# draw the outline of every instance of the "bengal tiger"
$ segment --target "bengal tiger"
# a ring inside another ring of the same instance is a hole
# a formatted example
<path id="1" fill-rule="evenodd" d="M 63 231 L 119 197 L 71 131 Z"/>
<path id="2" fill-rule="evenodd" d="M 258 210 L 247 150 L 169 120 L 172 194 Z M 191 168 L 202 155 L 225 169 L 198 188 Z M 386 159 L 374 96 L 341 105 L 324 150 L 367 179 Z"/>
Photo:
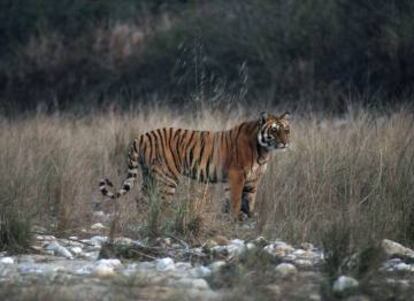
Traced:
<path id="1" fill-rule="evenodd" d="M 120 190 L 116 193 L 109 191 L 108 186 L 113 187 L 112 183 L 107 179 L 102 179 L 99 184 L 101 193 L 109 198 L 116 199 L 127 193 L 134 185 L 138 172 L 138 165 L 140 165 L 143 177 L 142 191 L 148 193 L 147 183 L 153 183 L 154 179 L 162 198 L 168 198 L 174 195 L 181 176 L 186 176 L 201 182 L 216 183 L 226 183 L 226 197 L 230 202 L 232 215 L 238 219 L 243 213 L 250 217 L 254 210 L 257 187 L 274 150 L 286 150 L 289 146 L 290 135 L 289 112 L 278 116 L 262 113 L 258 119 L 251 121 L 244 122 L 228 130 L 217 132 L 170 128 L 159 128 L 143 134 L 133 140 L 128 153 L 128 174 Z"/>

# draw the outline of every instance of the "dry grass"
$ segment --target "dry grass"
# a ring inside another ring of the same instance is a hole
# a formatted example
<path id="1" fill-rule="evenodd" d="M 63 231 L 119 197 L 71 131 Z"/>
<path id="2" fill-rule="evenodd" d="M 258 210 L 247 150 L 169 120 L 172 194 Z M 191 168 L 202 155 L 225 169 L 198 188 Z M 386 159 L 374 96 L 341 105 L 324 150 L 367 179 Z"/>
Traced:
<path id="1" fill-rule="evenodd" d="M 385 237 L 406 242 L 414 241 L 413 208 L 414 190 L 414 136 L 413 115 L 401 110 L 381 114 L 358 109 L 351 111 L 340 119 L 320 117 L 314 114 L 297 114 L 293 122 L 292 151 L 276 155 L 263 180 L 258 194 L 258 221 L 257 232 L 270 237 L 278 237 L 293 242 L 309 241 L 319 243 L 328 229 L 340 220 L 350 226 L 350 242 L 356 244 L 369 238 L 377 239 Z M 103 176 L 107 176 L 119 185 L 126 174 L 126 148 L 133 136 L 156 127 L 169 126 L 217 130 L 227 128 L 248 116 L 253 119 L 259 112 L 234 111 L 230 114 L 206 110 L 192 114 L 175 114 L 157 108 L 150 110 L 133 111 L 129 114 L 116 114 L 112 113 L 83 117 L 37 115 L 29 118 L 11 121 L 3 120 L 0 124 L 0 172 L 1 208 L 12 205 L 29 219 L 59 233 L 75 233 L 90 223 L 94 204 L 104 202 L 97 188 L 97 182 Z M 219 187 L 213 189 L 185 180 L 172 204 L 162 204 L 160 219 L 162 229 L 196 238 L 221 233 L 228 234 L 236 230 L 221 212 L 223 204 Z M 148 224 L 148 205 L 141 207 L 137 214 L 135 200 L 140 193 L 138 188 L 121 201 L 121 231 L 128 234 L 138 233 L 142 225 Z"/>

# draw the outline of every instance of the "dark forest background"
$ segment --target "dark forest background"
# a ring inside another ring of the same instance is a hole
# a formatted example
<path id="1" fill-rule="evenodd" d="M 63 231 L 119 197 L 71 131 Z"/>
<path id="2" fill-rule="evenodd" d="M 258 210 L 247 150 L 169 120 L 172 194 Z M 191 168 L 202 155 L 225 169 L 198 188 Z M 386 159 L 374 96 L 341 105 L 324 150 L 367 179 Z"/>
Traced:
<path id="1" fill-rule="evenodd" d="M 310 106 L 318 108 L 340 108 L 353 99 L 371 105 L 409 102 L 413 91 L 414 67 L 414 0 L 217 0 L 202 1 L 124 0 L 116 1 L 106 0 L 1 0 L 0 5 L 0 109 L 5 114 L 42 108 L 47 111 L 81 108 L 100 108 L 112 103 L 125 108 L 135 104 L 153 104 L 183 105 L 206 99 L 212 103 L 232 102 L 279 104 L 287 101 L 293 106 Z"/>

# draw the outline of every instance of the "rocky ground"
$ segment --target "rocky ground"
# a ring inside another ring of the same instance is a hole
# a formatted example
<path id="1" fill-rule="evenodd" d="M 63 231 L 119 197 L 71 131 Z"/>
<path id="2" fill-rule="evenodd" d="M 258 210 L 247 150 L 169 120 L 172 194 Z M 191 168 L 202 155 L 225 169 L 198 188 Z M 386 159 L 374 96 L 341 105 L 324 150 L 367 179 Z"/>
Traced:
<path id="1" fill-rule="evenodd" d="M 248 241 L 217 236 L 198 247 L 191 247 L 181 240 L 173 237 L 162 237 L 151 243 L 119 237 L 111 244 L 107 244 L 108 238 L 103 235 L 94 235 L 88 238 L 71 237 L 59 238 L 46 234 L 40 228 L 37 232 L 31 254 L 11 256 L 4 252 L 0 254 L 0 300 L 219 300 L 321 300 L 334 299 L 361 300 L 408 300 L 412 295 L 414 283 L 414 251 L 386 239 L 381 243 L 382 261 L 374 273 L 378 277 L 369 277 L 357 280 L 350 275 L 338 273 L 333 280 L 326 275 L 324 267 L 325 260 L 323 251 L 307 242 L 295 247 L 280 240 L 269 241 L 261 237 Z M 359 261 L 357 254 L 345 261 L 344 265 L 349 266 Z M 103 229 L 101 224 L 95 224 L 91 228 L 98 232 Z"/>

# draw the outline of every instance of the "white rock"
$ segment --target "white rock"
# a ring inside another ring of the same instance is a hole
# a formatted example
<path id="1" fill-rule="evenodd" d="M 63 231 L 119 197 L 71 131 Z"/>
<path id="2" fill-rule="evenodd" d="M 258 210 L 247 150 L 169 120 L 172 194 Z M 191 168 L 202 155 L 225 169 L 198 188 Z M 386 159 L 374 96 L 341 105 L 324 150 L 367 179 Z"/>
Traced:
<path id="1" fill-rule="evenodd" d="M 189 289 L 193 288 L 198 289 L 208 289 L 209 287 L 208 283 L 203 279 L 194 279 L 186 278 L 182 278 L 172 284 L 175 286 L 180 288 Z"/>
<path id="2" fill-rule="evenodd" d="M 232 239 L 230 243 L 234 245 L 240 246 L 244 246 L 244 241 L 240 239 Z"/>
<path id="3" fill-rule="evenodd" d="M 414 269 L 414 267 L 410 265 L 403 262 L 399 263 L 394 266 L 394 270 L 399 271 L 413 271 Z"/>
<path id="4" fill-rule="evenodd" d="M 69 239 L 72 240 L 78 240 L 78 237 L 76 236 L 70 236 Z"/>
<path id="5" fill-rule="evenodd" d="M 51 235 L 37 235 L 36 238 L 37 240 L 44 241 L 52 241 L 56 240 L 56 237 L 55 237 Z"/>
<path id="6" fill-rule="evenodd" d="M 194 278 L 202 278 L 210 276 L 212 272 L 210 268 L 203 266 L 197 266 L 189 271 L 190 276 Z"/>
<path id="7" fill-rule="evenodd" d="M 71 247 L 70 250 L 72 254 L 77 255 L 81 254 L 82 252 L 82 248 L 78 247 Z"/>
<path id="8" fill-rule="evenodd" d="M 351 277 L 346 276 L 342 275 L 334 282 L 333 286 L 333 290 L 335 293 L 339 293 L 339 294 L 347 290 L 353 289 L 357 288 L 359 284 L 357 280 Z"/>
<path id="9" fill-rule="evenodd" d="M 172 258 L 168 257 L 160 259 L 158 259 L 156 261 L 156 270 L 161 271 L 168 271 L 175 270 L 176 266 L 175 268 L 174 260 Z"/>
<path id="10" fill-rule="evenodd" d="M 209 289 L 209 286 L 206 280 L 202 279 L 194 279 L 192 282 L 192 286 L 197 289 Z"/>
<path id="11" fill-rule="evenodd" d="M 91 231 L 92 230 L 102 230 L 107 228 L 101 223 L 96 223 L 90 226 Z"/>
<path id="12" fill-rule="evenodd" d="M 384 251 L 386 255 L 390 257 L 393 256 L 397 256 L 413 258 L 414 260 L 414 251 L 396 242 L 386 239 L 384 239 L 381 243 L 382 250 Z"/>
<path id="13" fill-rule="evenodd" d="M 236 240 L 232 240 L 231 244 L 223 247 L 225 247 L 229 253 L 230 256 L 238 256 L 244 253 L 246 250 L 247 249 L 245 245 L 244 246 L 244 241 L 243 241 L 239 239 L 234 239 Z"/>
<path id="14" fill-rule="evenodd" d="M 69 250 L 59 244 L 58 242 L 54 241 L 47 245 L 46 250 L 53 252 L 53 254 L 57 256 L 61 256 L 65 257 L 69 259 L 73 259 L 73 256 Z"/>
<path id="15" fill-rule="evenodd" d="M 276 241 L 275 243 L 265 246 L 264 249 L 267 252 L 272 255 L 278 256 L 282 257 L 287 255 L 296 250 L 291 246 L 282 241 Z"/>
<path id="16" fill-rule="evenodd" d="M 87 243 L 91 243 L 97 246 L 101 246 L 108 241 L 108 237 L 104 236 L 101 236 L 97 235 L 92 237 L 91 238 L 86 240 L 82 240 L 82 241 Z"/>
<path id="17" fill-rule="evenodd" d="M 11 257 L 5 257 L 0 259 L 0 263 L 5 264 L 14 264 L 14 259 Z"/>
<path id="18" fill-rule="evenodd" d="M 121 244 L 130 246 L 131 245 L 135 242 L 131 239 L 126 237 L 117 237 L 119 238 L 115 238 L 114 242 L 117 244 Z"/>
<path id="19" fill-rule="evenodd" d="M 292 276 L 296 274 L 297 274 L 297 269 L 293 264 L 287 263 L 280 263 L 282 264 L 278 264 L 275 268 L 276 273 L 281 276 L 284 277 Z"/>
<path id="20" fill-rule="evenodd" d="M 250 242 L 246 244 L 246 246 L 247 250 L 251 250 L 257 247 L 256 246 L 254 243 Z"/>
<path id="21" fill-rule="evenodd" d="M 312 261 L 305 259 L 298 259 L 294 261 L 295 265 L 299 266 L 300 267 L 311 267 L 313 265 L 312 262 Z"/>
<path id="22" fill-rule="evenodd" d="M 184 271 L 188 270 L 192 268 L 192 266 L 190 262 L 177 262 L 175 265 L 178 271 Z"/>
<path id="23" fill-rule="evenodd" d="M 98 266 L 105 266 L 114 268 L 118 268 L 122 267 L 122 264 L 120 260 L 118 259 L 101 259 L 96 262 L 97 267 Z"/>
<path id="24" fill-rule="evenodd" d="M 94 273 L 95 275 L 99 277 L 105 278 L 106 277 L 111 277 L 115 275 L 116 273 L 114 268 L 109 266 L 101 265 L 99 265 L 95 268 Z"/>
<path id="25" fill-rule="evenodd" d="M 214 262 L 209 265 L 209 267 L 212 271 L 213 272 L 218 272 L 225 264 L 226 266 L 226 262 L 224 261 L 216 261 Z"/>
<path id="26" fill-rule="evenodd" d="M 296 249 L 292 254 L 296 256 L 303 256 L 307 254 L 307 252 L 305 250 L 301 249 Z"/>

